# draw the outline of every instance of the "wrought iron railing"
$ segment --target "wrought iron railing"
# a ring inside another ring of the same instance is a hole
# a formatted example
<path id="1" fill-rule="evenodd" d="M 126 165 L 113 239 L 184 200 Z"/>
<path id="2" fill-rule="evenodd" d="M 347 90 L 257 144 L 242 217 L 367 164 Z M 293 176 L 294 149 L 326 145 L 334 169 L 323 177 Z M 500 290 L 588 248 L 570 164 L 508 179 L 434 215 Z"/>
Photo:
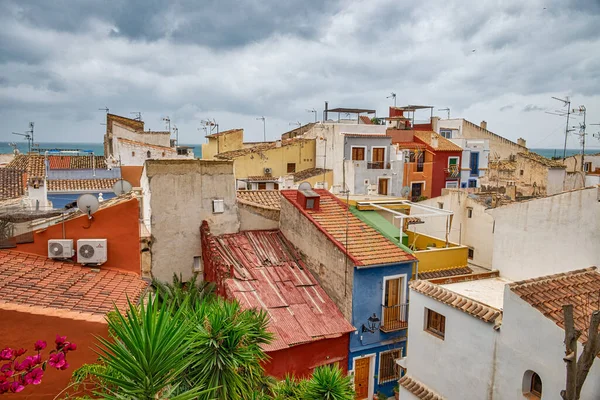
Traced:
<path id="1" fill-rule="evenodd" d="M 446 171 L 448 177 L 453 178 L 458 178 L 460 172 L 458 166 L 453 165 L 446 169 L 445 168 L 445 173 Z"/>
<path id="2" fill-rule="evenodd" d="M 390 332 L 408 328 L 407 327 L 408 323 L 408 303 L 404 304 L 390 306 L 383 305 L 383 317 L 380 329 L 385 332 Z"/>
<path id="3" fill-rule="evenodd" d="M 367 165 L 367 169 L 384 169 L 385 165 L 385 163 L 383 162 L 368 162 Z"/>

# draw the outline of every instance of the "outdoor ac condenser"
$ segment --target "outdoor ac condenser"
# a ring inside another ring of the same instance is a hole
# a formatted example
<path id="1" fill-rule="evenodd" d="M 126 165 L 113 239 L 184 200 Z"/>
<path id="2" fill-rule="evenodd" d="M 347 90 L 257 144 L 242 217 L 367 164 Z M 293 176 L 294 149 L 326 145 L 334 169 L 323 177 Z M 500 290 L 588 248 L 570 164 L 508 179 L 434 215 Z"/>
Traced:
<path id="1" fill-rule="evenodd" d="M 66 259 L 70 258 L 74 256 L 73 245 L 73 239 L 49 239 L 48 242 L 48 257 L 55 259 Z"/>
<path id="2" fill-rule="evenodd" d="M 107 261 L 107 239 L 79 239 L 77 242 L 77 260 L 80 264 L 89 265 L 101 265 Z"/>

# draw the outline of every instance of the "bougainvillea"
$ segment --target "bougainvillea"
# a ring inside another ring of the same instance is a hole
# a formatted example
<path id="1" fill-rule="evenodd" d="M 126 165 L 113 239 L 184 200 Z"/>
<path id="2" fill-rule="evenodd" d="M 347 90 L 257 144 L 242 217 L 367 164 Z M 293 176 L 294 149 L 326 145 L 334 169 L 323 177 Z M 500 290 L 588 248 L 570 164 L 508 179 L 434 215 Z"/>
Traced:
<path id="1" fill-rule="evenodd" d="M 34 345 L 34 350 L 38 354 L 22 358 L 27 350 L 22 348 L 18 349 L 6 348 L 0 351 L 0 394 L 21 392 L 29 385 L 37 385 L 41 383 L 47 365 L 60 370 L 66 370 L 69 366 L 67 359 L 67 352 L 74 351 L 78 348 L 75 343 L 68 342 L 66 336 L 62 336 L 56 335 L 55 348 L 48 354 L 48 359 L 44 360 L 41 353 L 47 346 L 47 342 L 40 340 L 36 341 Z"/>

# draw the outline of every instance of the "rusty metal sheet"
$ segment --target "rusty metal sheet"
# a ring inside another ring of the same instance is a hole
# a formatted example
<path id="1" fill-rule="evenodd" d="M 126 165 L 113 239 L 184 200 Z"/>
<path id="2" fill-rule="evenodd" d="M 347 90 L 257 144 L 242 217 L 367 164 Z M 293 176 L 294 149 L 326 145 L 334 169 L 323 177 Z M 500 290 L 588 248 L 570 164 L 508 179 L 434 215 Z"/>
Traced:
<path id="1" fill-rule="evenodd" d="M 297 304 L 306 303 L 304 298 L 296 286 L 289 281 L 285 282 L 277 282 L 277 286 L 284 298 L 288 304 Z"/>
<path id="2" fill-rule="evenodd" d="M 280 336 L 285 342 L 291 345 L 301 343 L 312 341 L 311 335 L 308 335 L 301 323 L 297 319 L 296 315 L 292 315 L 289 308 L 282 308 L 278 309 L 270 309 L 269 312 Z"/>

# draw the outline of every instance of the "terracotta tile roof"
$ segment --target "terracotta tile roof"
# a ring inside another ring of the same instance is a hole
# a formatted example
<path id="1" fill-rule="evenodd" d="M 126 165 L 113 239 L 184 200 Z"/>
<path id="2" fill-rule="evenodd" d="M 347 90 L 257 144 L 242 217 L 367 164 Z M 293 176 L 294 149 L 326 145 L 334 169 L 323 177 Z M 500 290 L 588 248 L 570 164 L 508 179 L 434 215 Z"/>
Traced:
<path id="1" fill-rule="evenodd" d="M 559 326 L 564 329 L 564 318 L 562 306 L 566 304 L 572 304 L 574 308 L 575 327 L 583 332 L 580 339 L 584 344 L 588 338 L 588 327 L 592 311 L 598 309 L 600 304 L 600 274 L 595 266 L 590 268 L 577 270 L 515 282 L 509 285 L 511 291 L 516 294 L 539 311 L 545 316 L 555 322 Z"/>
<path id="2" fill-rule="evenodd" d="M 444 398 L 434 392 L 426 386 L 420 382 L 413 378 L 408 375 L 404 375 L 399 381 L 399 385 L 411 393 L 419 399 L 426 400 L 444 400 Z"/>
<path id="3" fill-rule="evenodd" d="M 567 168 L 561 161 L 549 159 L 538 154 L 533 152 L 522 152 L 518 153 L 518 157 L 519 156 L 538 163 L 551 168 Z"/>
<path id="4" fill-rule="evenodd" d="M 393 137 L 385 134 L 371 133 L 373 134 L 367 133 L 341 133 L 346 137 L 369 138 L 374 138 L 376 139 L 383 138 L 385 139 Z"/>
<path id="5" fill-rule="evenodd" d="M 422 143 L 410 142 L 395 142 L 399 149 L 424 149 L 428 146 Z"/>
<path id="6" fill-rule="evenodd" d="M 426 280 L 447 277 L 452 276 L 472 274 L 473 270 L 466 266 L 462 267 L 445 269 L 441 269 L 423 272 L 420 272 L 418 275 L 419 279 Z"/>
<path id="7" fill-rule="evenodd" d="M 127 305 L 127 296 L 134 304 L 148 285 L 137 274 L 104 269 L 99 272 L 94 272 L 89 268 L 53 260 L 41 256 L 13 251 L 0 250 L 0 307 L 7 303 L 41 307 L 52 309 L 60 309 L 85 313 L 103 315 L 114 309 L 113 302 L 121 309 Z"/>
<path id="8" fill-rule="evenodd" d="M 250 182 L 264 182 L 262 181 L 274 182 L 278 181 L 278 178 L 270 175 L 264 175 L 262 176 L 249 176 L 246 178 L 241 178 L 242 180 L 246 180 Z"/>
<path id="9" fill-rule="evenodd" d="M 47 188 L 49 192 L 64 191 L 87 191 L 106 190 L 111 189 L 118 179 L 114 178 L 115 179 L 67 179 L 47 180 Z"/>
<path id="10" fill-rule="evenodd" d="M 371 119 L 367 116 L 362 116 L 363 115 L 359 116 L 359 117 L 363 124 L 372 124 L 372 123 Z"/>
<path id="11" fill-rule="evenodd" d="M 156 149 L 162 151 L 170 152 L 175 153 L 177 149 L 170 147 L 150 144 L 143 142 L 133 140 L 120 137 L 117 137 L 118 141 L 139 147 L 150 148 Z"/>
<path id="12" fill-rule="evenodd" d="M 136 131 L 143 131 L 144 127 L 144 122 L 138 120 L 120 116 L 108 113 L 107 116 L 107 124 L 112 130 L 112 122 L 116 122 L 123 125 L 131 128 Z"/>
<path id="13" fill-rule="evenodd" d="M 355 330 L 351 324 L 347 322 L 335 304 L 318 284 L 301 260 L 300 255 L 279 230 L 273 231 L 246 231 L 238 233 L 212 237 L 210 248 L 213 261 L 230 274 L 221 275 L 227 296 L 235 297 L 245 309 L 257 308 L 267 310 L 270 316 L 269 330 L 276 336 L 273 342 L 262 347 L 267 351 L 273 351 L 312 341 L 341 336 Z"/>
<path id="14" fill-rule="evenodd" d="M 512 171 L 516 170 L 516 162 L 507 160 L 499 160 L 495 161 L 490 159 L 489 164 L 489 168 L 492 169 L 497 169 L 501 171 Z"/>
<path id="15" fill-rule="evenodd" d="M 25 171 L 29 177 L 45 177 L 45 164 L 43 155 L 31 154 L 19 154 L 5 167 L 7 168 L 16 169 Z"/>
<path id="16" fill-rule="evenodd" d="M 410 262 L 416 259 L 413 255 L 406 252 L 363 221 L 347 210 L 347 206 L 327 190 L 315 189 L 320 196 L 320 210 L 316 211 L 303 209 L 296 201 L 297 191 L 293 190 L 285 190 L 281 192 L 284 197 L 301 212 L 339 248 L 349 256 L 357 266 Z M 348 240 L 346 247 L 346 224 L 348 220 L 347 236 Z"/>
<path id="17" fill-rule="evenodd" d="M 241 203 L 263 208 L 268 209 L 276 210 L 280 210 L 281 206 L 281 193 L 277 190 L 238 190 L 237 193 L 237 200 Z"/>
<path id="18" fill-rule="evenodd" d="M 477 318 L 485 322 L 494 322 L 503 313 L 499 310 L 456 293 L 450 290 L 425 280 L 417 280 L 409 283 L 411 289 L 460 310 Z"/>
<path id="19" fill-rule="evenodd" d="M 215 155 L 215 158 L 229 160 L 244 156 L 248 154 L 256 153 L 260 153 L 266 151 L 279 147 L 284 147 L 292 145 L 299 143 L 305 143 L 316 140 L 314 139 L 305 139 L 301 137 L 295 137 L 297 138 L 285 139 L 280 141 L 263 143 L 259 144 L 255 146 L 245 148 L 221 153 Z"/>
<path id="20" fill-rule="evenodd" d="M 443 151 L 462 152 L 462 148 L 449 140 L 438 134 L 432 131 L 414 131 L 414 136 L 425 143 L 429 146 L 435 151 Z M 438 146 L 433 148 L 432 143 L 432 137 L 436 137 L 438 141 Z"/>
<path id="21" fill-rule="evenodd" d="M 10 168 L 0 168 L 0 200 L 5 200 L 17 198 L 23 196 L 25 192 L 23 174 L 24 176 L 24 171 Z"/>
<path id="22" fill-rule="evenodd" d="M 94 167 L 98 169 L 106 169 L 105 156 L 66 156 L 60 155 L 58 156 L 48 156 L 49 169 L 53 170 L 56 169 L 93 169 Z"/>
<path id="23" fill-rule="evenodd" d="M 295 137 L 306 133 L 316 125 L 316 123 L 312 122 L 314 123 L 309 123 L 293 129 L 289 131 L 284 133 L 281 135 L 281 139 L 286 139 Z"/>
<path id="24" fill-rule="evenodd" d="M 307 179 L 312 177 L 322 175 L 327 172 L 329 172 L 332 170 L 327 170 L 320 168 L 312 168 L 294 173 L 294 182 L 299 182 Z"/>
<path id="25" fill-rule="evenodd" d="M 220 132 L 213 134 L 208 135 L 204 136 L 207 138 L 211 138 L 223 136 L 227 136 L 226 135 L 242 131 L 244 130 L 241 128 L 234 128 L 236 129 L 232 129 Z"/>

